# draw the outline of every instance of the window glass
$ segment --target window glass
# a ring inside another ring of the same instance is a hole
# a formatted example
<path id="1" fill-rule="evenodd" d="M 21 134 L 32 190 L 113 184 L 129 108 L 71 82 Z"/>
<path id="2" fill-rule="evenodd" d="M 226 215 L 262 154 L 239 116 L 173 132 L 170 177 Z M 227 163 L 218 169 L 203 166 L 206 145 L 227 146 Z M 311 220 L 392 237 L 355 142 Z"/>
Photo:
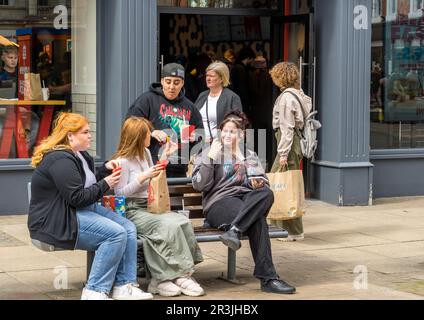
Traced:
<path id="1" fill-rule="evenodd" d="M 158 0 L 158 6 L 164 6 L 187 7 L 191 7 L 214 8 L 243 8 L 266 9 L 278 9 L 278 5 L 280 1 L 276 0 Z"/>
<path id="2" fill-rule="evenodd" d="M 373 0 L 372 56 L 371 77 L 371 148 L 376 149 L 405 149 L 424 148 L 424 92 L 423 88 L 424 78 L 424 18 L 422 8 L 422 1 L 400 0 L 381 1 Z"/>
<path id="3" fill-rule="evenodd" d="M 87 117 L 94 132 L 96 131 L 96 26 L 96 0 L 29 0 L 16 2 L 16 7 L 4 9 L 0 7 L 0 21 L 3 17 L 13 15 L 13 19 L 4 20 L 0 25 L 0 163 L 12 159 L 27 159 L 31 157 L 35 147 L 50 134 L 55 119 L 60 112 L 79 112 Z M 92 154 L 96 153 L 96 134 L 93 135 Z"/>

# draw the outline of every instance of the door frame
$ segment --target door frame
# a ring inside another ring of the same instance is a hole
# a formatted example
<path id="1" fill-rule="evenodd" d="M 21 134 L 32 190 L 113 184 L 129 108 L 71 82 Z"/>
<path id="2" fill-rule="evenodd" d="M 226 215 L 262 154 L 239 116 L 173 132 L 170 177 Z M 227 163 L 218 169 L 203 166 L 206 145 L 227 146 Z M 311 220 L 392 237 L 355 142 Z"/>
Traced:
<path id="1" fill-rule="evenodd" d="M 315 43 L 315 34 L 314 13 L 312 12 L 306 14 L 272 17 L 271 20 L 271 35 L 273 43 L 272 57 L 271 60 L 274 65 L 279 61 L 284 59 L 284 49 L 288 44 L 288 40 L 284 39 L 286 35 L 282 25 L 293 23 L 301 23 L 305 25 L 305 50 L 304 55 L 308 60 L 301 60 L 299 67 L 301 74 L 302 82 L 305 68 L 308 67 L 307 74 L 307 90 L 304 92 L 312 98 L 314 108 L 316 108 L 316 89 L 315 85 L 316 71 L 316 59 L 315 54 L 316 50 Z M 308 199 L 314 194 L 314 167 L 311 162 L 311 161 L 304 159 L 303 164 L 305 187 L 305 194 Z M 275 86 L 274 97 L 276 99 L 280 93 L 278 89 Z M 276 154 L 276 142 L 275 139 L 272 146 L 273 154 Z"/>

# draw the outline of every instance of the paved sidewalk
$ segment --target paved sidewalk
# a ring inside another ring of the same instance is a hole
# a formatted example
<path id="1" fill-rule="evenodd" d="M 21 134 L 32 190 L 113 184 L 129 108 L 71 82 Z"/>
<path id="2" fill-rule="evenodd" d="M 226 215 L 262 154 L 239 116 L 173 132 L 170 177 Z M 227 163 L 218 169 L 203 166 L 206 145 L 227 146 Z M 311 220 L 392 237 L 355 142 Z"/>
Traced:
<path id="1" fill-rule="evenodd" d="M 239 278 L 245 285 L 233 285 L 217 279 L 226 269 L 226 247 L 220 243 L 200 243 L 206 261 L 198 266 L 195 276 L 205 289 L 208 294 L 201 299 L 251 299 L 262 300 L 281 299 L 285 300 L 312 299 L 325 300 L 329 299 L 346 300 L 371 299 L 424 299 L 424 197 L 377 200 L 373 207 L 356 207 L 340 208 L 317 201 L 308 201 L 308 213 L 304 219 L 306 238 L 303 242 L 284 243 L 273 239 L 272 244 L 274 261 L 281 277 L 297 287 L 298 293 L 291 296 L 284 296 L 262 293 L 259 288 L 259 282 L 252 277 L 253 265 L 248 243 L 244 240 L 242 248 L 238 251 L 237 270 Z M 45 253 L 31 246 L 26 225 L 27 216 L 0 216 L 0 299 L 79 299 L 85 276 L 85 251 Z M 141 285 L 145 289 L 147 285 L 146 280 L 141 280 Z M 185 296 L 171 299 L 191 299 Z"/>

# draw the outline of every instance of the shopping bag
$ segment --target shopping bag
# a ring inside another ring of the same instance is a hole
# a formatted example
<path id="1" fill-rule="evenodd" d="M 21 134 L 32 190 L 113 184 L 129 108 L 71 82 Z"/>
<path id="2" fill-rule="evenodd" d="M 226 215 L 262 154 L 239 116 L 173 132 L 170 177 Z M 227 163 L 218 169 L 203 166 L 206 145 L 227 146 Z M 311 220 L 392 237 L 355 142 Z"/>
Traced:
<path id="1" fill-rule="evenodd" d="M 274 194 L 274 203 L 267 218 L 271 220 L 289 220 L 302 217 L 305 213 L 305 200 L 303 174 L 301 170 L 289 170 L 291 171 L 272 173 L 267 174 L 270 183 L 270 187 Z"/>
<path id="2" fill-rule="evenodd" d="M 41 86 L 40 74 L 28 73 L 27 73 L 23 76 L 25 76 L 24 81 L 24 99 L 28 101 L 39 101 L 43 100 L 43 98 Z"/>
<path id="3" fill-rule="evenodd" d="M 149 185 L 148 194 L 148 204 L 147 211 L 151 213 L 157 214 L 166 213 L 170 212 L 170 199 L 167 181 L 166 172 L 166 166 L 164 163 L 164 170 L 161 170 L 159 175 L 151 180 Z"/>

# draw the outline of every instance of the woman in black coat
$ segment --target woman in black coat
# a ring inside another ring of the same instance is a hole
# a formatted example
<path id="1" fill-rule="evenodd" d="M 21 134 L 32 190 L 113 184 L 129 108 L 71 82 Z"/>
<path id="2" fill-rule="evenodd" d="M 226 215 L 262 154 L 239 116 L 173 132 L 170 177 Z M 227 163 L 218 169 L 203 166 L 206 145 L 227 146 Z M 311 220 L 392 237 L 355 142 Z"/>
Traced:
<path id="1" fill-rule="evenodd" d="M 242 111 L 242 105 L 240 97 L 234 92 L 227 88 L 230 83 L 230 73 L 228 67 L 225 63 L 219 61 L 210 64 L 206 70 L 206 82 L 208 90 L 201 93 L 195 103 L 195 107 L 199 110 L 202 116 L 206 137 L 206 141 L 210 142 L 213 139 L 217 139 L 218 125 L 223 121 L 225 116 L 232 111 Z"/>

